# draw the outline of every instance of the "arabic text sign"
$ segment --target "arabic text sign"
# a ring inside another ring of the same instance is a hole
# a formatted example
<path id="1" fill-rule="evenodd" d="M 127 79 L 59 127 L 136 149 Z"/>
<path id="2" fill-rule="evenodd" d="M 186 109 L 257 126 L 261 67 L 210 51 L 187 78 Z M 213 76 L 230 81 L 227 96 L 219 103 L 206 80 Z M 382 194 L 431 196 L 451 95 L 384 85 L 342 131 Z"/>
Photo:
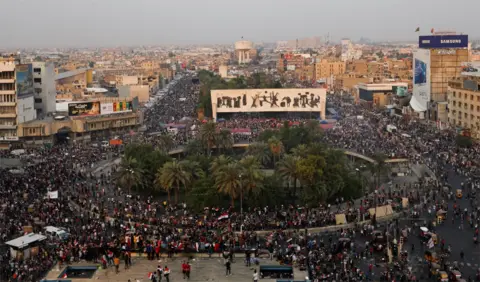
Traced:
<path id="1" fill-rule="evenodd" d="M 218 113 L 251 112 L 324 112 L 326 99 L 326 89 L 318 88 L 312 88 L 308 89 L 256 89 L 234 90 L 217 90 L 211 91 L 212 108 Z"/>

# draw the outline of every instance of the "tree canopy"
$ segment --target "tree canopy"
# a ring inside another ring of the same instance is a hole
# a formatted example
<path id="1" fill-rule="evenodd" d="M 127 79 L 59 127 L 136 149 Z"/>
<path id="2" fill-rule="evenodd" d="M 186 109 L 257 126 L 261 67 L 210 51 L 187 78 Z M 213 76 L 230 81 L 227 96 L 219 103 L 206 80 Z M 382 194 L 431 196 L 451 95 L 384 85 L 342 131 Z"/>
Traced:
<path id="1" fill-rule="evenodd" d="M 169 205 L 186 201 L 191 207 L 202 209 L 206 206 L 238 206 L 241 198 L 246 208 L 262 205 L 301 204 L 316 205 L 327 202 L 333 202 L 338 198 L 352 199 L 362 196 L 362 182 L 358 173 L 352 172 L 344 152 L 329 147 L 321 141 L 322 132 L 316 123 L 313 122 L 291 128 L 288 124 L 277 130 L 268 130 L 259 135 L 257 142 L 250 144 L 242 154 L 231 149 L 232 142 L 230 133 L 216 130 L 213 123 L 206 123 L 202 125 L 196 138 L 188 142 L 183 153 L 177 156 L 182 159 L 176 160 L 166 154 L 165 148 L 171 148 L 167 137 L 162 137 L 157 143 L 158 149 L 149 144 L 127 144 L 117 183 L 125 189 L 135 189 L 168 196 Z M 375 185 L 378 185 L 381 178 L 386 172 L 384 155 L 375 156 L 376 163 L 368 168 L 376 178 Z M 174 200 L 169 198 L 172 192 L 175 196 Z"/>

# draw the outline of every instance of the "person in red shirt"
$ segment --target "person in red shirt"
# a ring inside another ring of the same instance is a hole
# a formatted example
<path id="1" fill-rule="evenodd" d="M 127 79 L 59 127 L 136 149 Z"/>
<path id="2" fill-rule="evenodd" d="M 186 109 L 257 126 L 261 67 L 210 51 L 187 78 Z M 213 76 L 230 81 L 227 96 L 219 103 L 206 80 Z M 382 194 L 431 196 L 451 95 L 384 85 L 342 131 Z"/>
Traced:
<path id="1" fill-rule="evenodd" d="M 191 266 L 189 262 L 187 262 L 186 265 L 186 275 L 188 281 L 190 278 Z"/>
<path id="2" fill-rule="evenodd" d="M 182 266 L 183 279 L 187 278 L 186 277 L 186 273 L 187 265 L 185 261 L 183 261 L 182 264 L 181 268 Z"/>

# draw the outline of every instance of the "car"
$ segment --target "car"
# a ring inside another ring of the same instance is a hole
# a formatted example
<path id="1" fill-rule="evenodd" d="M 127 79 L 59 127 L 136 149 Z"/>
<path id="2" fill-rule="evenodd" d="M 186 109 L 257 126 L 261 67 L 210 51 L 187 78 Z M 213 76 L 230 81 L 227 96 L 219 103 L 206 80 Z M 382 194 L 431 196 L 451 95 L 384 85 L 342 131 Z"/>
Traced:
<path id="1" fill-rule="evenodd" d="M 47 226 L 44 228 L 46 236 L 51 239 L 56 240 L 63 241 L 68 239 L 69 235 L 69 234 L 64 228 L 60 228 L 52 226 Z"/>

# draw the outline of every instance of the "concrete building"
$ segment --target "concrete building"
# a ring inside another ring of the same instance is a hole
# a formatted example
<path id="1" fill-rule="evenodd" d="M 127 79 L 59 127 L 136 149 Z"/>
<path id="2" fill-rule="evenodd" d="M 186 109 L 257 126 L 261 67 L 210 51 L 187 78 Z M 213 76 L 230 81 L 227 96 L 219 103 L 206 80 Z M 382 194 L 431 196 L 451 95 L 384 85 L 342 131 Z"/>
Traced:
<path id="1" fill-rule="evenodd" d="M 448 121 L 450 125 L 464 129 L 469 130 L 472 137 L 480 140 L 480 72 L 478 76 L 462 76 L 452 79 L 448 82 Z"/>
<path id="2" fill-rule="evenodd" d="M 394 104 L 395 95 L 397 92 L 397 88 L 401 87 L 408 90 L 408 83 L 398 82 L 393 83 L 359 83 L 355 89 L 353 95 L 357 103 L 367 103 L 377 107 L 383 107 Z"/>
<path id="3" fill-rule="evenodd" d="M 20 64 L 19 58 L 11 57 L 0 57 L 0 149 L 9 149 L 15 142 L 19 140 L 18 133 L 18 126 L 23 123 L 35 120 L 37 116 L 34 104 L 34 87 L 39 87 L 39 81 L 34 79 L 33 74 L 33 68 L 32 64 Z"/>
<path id="4" fill-rule="evenodd" d="M 57 93 L 63 94 L 66 93 L 81 94 L 85 88 L 87 88 L 93 81 L 93 71 L 90 69 L 83 68 L 61 73 L 59 73 L 55 76 Z"/>
<path id="5" fill-rule="evenodd" d="M 244 40 L 240 41 L 235 42 L 235 55 L 238 61 L 238 64 L 245 64 L 251 62 L 252 59 L 255 59 L 249 56 L 251 55 L 250 51 L 255 48 L 253 46 L 253 42 Z"/>
<path id="6" fill-rule="evenodd" d="M 54 67 L 53 63 L 37 62 L 33 62 L 32 65 L 33 69 L 33 73 L 35 92 L 34 100 L 35 102 L 35 109 L 38 115 L 41 115 L 54 112 L 55 110 L 56 93 L 55 78 L 55 74 Z"/>
<path id="7" fill-rule="evenodd" d="M 316 70 L 315 72 L 316 76 L 316 80 L 326 79 L 331 77 L 334 76 L 340 75 L 345 73 L 346 66 L 345 62 L 332 59 L 322 59 L 318 60 L 317 58 L 317 62 L 315 66 Z"/>
<path id="8" fill-rule="evenodd" d="M 359 76 L 355 74 L 342 74 L 337 76 L 336 77 L 334 83 L 334 89 L 337 90 L 343 90 L 349 92 L 357 85 L 361 83 L 368 83 L 373 81 L 369 78 L 365 76 Z"/>
<path id="9" fill-rule="evenodd" d="M 0 57 L 0 149 L 6 149 L 10 148 L 10 142 L 18 141 L 17 128 L 18 124 L 17 119 L 17 103 L 15 70 L 18 59 L 11 57 Z"/>
<path id="10" fill-rule="evenodd" d="M 138 76 L 119 75 L 115 77 L 116 84 L 117 88 L 118 86 L 137 85 L 139 81 Z"/>
<path id="11" fill-rule="evenodd" d="M 224 65 L 221 65 L 219 68 L 219 73 L 222 78 L 227 78 L 228 74 L 228 66 Z"/>
<path id="12" fill-rule="evenodd" d="M 469 58 L 468 41 L 468 35 L 458 35 L 454 33 L 444 34 L 443 33 L 419 37 L 419 48 L 413 51 L 413 62 L 412 66 L 413 76 L 413 93 L 410 105 L 415 112 L 417 112 L 420 118 L 424 117 L 435 121 L 448 122 L 447 105 L 448 85 L 450 80 L 460 76 L 463 68 L 462 63 L 467 62 Z"/>
<path id="13" fill-rule="evenodd" d="M 150 94 L 150 90 L 148 85 L 128 85 L 126 86 L 122 86 L 118 87 L 118 90 L 119 98 L 133 98 L 138 97 L 140 103 L 145 103 L 149 101 L 150 97 L 149 92 Z"/>

